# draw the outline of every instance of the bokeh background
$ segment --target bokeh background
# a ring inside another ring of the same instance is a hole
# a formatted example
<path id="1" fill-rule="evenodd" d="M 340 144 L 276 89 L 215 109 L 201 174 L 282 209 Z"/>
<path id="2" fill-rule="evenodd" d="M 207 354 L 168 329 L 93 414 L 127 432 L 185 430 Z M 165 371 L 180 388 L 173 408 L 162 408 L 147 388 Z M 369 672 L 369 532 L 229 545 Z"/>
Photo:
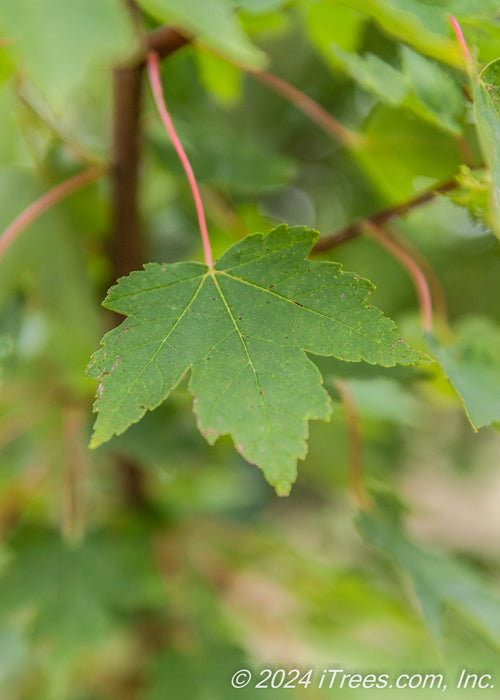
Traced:
<path id="1" fill-rule="evenodd" d="M 119 232 L 113 231 L 113 169 L 39 218 L 2 254 L 0 269 L 0 692 L 2 700 L 212 700 L 225 698 L 438 697 L 438 690 L 274 689 L 232 689 L 229 679 L 237 669 L 290 668 L 337 668 L 364 673 L 447 673 L 449 698 L 477 696 L 451 687 L 459 670 L 496 674 L 500 641 L 500 437 L 494 426 L 474 431 L 458 395 L 438 363 L 425 367 L 388 369 L 325 359 L 317 360 L 335 404 L 331 422 L 310 425 L 309 452 L 290 497 L 278 499 L 257 468 L 244 462 L 226 437 L 210 448 L 197 431 L 186 381 L 157 410 L 98 450 L 87 450 L 96 382 L 85 377 L 85 365 L 114 319 L 99 305 L 115 276 Z M 496 2 L 395 0 L 257 0 L 129 3 L 2 0 L 0 15 L 0 229 L 4 228 L 33 200 L 84 167 L 113 163 L 113 67 L 135 61 L 141 36 L 167 22 L 201 36 L 202 44 L 187 44 L 163 61 L 162 75 L 169 108 L 200 184 L 216 256 L 248 233 L 266 231 L 279 222 L 308 225 L 325 235 L 459 175 L 460 186 L 393 221 L 396 228 L 431 264 L 446 299 L 451 338 L 461 338 L 460 354 L 474 366 L 472 401 L 480 406 L 486 393 L 500 422 L 500 365 L 499 249 L 488 207 L 488 177 L 478 143 L 464 62 L 445 13 L 457 13 L 478 68 L 499 54 L 500 24 Z M 145 84 L 140 116 L 141 144 L 139 207 L 142 261 L 170 262 L 203 258 L 194 208 L 185 178 Z M 408 342 L 426 351 L 415 290 L 406 270 L 372 238 L 360 235 L 321 254 L 375 283 L 374 303 L 395 320 Z M 265 67 L 311 97 L 358 138 L 349 148 L 238 64 L 261 68 Z M 353 444 L 346 420 L 352 419 L 362 435 L 364 482 L 378 508 L 361 514 L 349 484 Z M 354 415 L 341 406 L 338 381 L 352 399 Z"/>

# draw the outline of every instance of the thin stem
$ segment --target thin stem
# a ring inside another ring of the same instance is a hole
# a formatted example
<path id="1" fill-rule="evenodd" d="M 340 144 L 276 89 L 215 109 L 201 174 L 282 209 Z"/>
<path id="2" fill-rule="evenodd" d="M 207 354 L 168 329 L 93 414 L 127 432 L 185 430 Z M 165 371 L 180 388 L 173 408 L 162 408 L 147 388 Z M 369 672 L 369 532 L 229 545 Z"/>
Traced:
<path id="1" fill-rule="evenodd" d="M 346 425 L 348 440 L 348 450 L 349 448 L 347 480 L 349 490 L 355 503 L 359 509 L 365 510 L 371 505 L 371 499 L 364 486 L 363 461 L 363 440 L 360 417 L 355 400 L 348 382 L 344 380 L 334 380 L 333 385 L 341 399 Z"/>
<path id="2" fill-rule="evenodd" d="M 148 54 L 147 66 L 149 79 L 152 91 L 157 108 L 166 130 L 174 146 L 186 174 L 193 196 L 195 203 L 203 246 L 205 261 L 209 268 L 213 269 L 213 259 L 207 227 L 201 198 L 195 176 L 187 156 L 179 139 L 167 109 L 164 97 L 159 68 L 159 59 L 158 54 L 152 52 Z"/>
<path id="3" fill-rule="evenodd" d="M 458 187 L 458 181 L 454 178 L 450 180 L 433 187 L 425 190 L 408 200 L 397 205 L 385 208 L 378 211 L 368 217 L 354 222 L 330 234 L 323 236 L 318 240 L 313 249 L 314 253 L 325 251 L 335 247 L 338 245 L 359 235 L 366 223 L 378 226 L 382 225 L 394 218 L 402 216 L 414 209 L 433 200 L 439 195 L 452 191 Z"/>
<path id="4" fill-rule="evenodd" d="M 205 45 L 201 42 L 194 40 L 195 45 L 218 56 L 222 59 L 233 64 L 246 72 L 294 105 L 313 121 L 328 134 L 347 147 L 353 147 L 359 143 L 359 136 L 345 127 L 309 96 L 283 79 L 267 71 L 255 69 L 247 64 Z"/>
<path id="5" fill-rule="evenodd" d="M 427 280 L 432 297 L 436 320 L 439 319 L 443 331 L 448 334 L 451 334 L 448 319 L 448 312 L 447 303 L 444 291 L 439 278 L 432 266 L 419 249 L 415 246 L 395 228 L 390 224 L 385 227 L 390 235 L 400 247 L 406 250 L 421 268 Z"/>
<path id="6" fill-rule="evenodd" d="M 448 13 L 448 19 L 452 27 L 458 41 L 465 63 L 468 74 L 472 76 L 474 72 L 473 59 L 468 47 L 464 36 L 461 28 L 456 18 L 452 15 Z"/>
<path id="7" fill-rule="evenodd" d="M 429 332 L 433 331 L 433 315 L 431 294 L 424 274 L 419 266 L 410 254 L 405 250 L 379 227 L 370 222 L 364 223 L 364 230 L 391 253 L 406 269 L 413 281 L 419 302 L 423 329 Z"/>
<path id="8" fill-rule="evenodd" d="M 4 231 L 0 236 L 0 261 L 8 248 L 30 224 L 51 208 L 74 192 L 96 180 L 103 174 L 105 168 L 101 166 L 92 167 L 80 172 L 59 184 L 49 191 L 33 202 L 21 213 L 14 220 Z"/>
<path id="9" fill-rule="evenodd" d="M 242 64 L 240 64 L 248 73 L 296 106 L 300 110 L 305 114 L 329 135 L 347 147 L 352 147 L 356 145 L 359 140 L 356 134 L 348 129 L 333 117 L 322 107 L 315 101 L 303 92 L 281 78 L 264 70 L 256 70 Z"/>

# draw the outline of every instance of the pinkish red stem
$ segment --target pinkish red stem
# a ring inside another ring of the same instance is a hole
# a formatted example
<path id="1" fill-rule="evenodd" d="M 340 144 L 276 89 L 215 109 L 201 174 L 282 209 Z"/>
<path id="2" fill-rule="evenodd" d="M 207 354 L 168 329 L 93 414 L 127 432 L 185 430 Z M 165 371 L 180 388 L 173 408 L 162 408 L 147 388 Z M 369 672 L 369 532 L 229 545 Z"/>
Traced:
<path id="1" fill-rule="evenodd" d="M 413 257 L 379 227 L 370 222 L 365 222 L 363 225 L 364 230 L 376 240 L 392 254 L 404 266 L 411 277 L 418 297 L 421 315 L 423 330 L 430 332 L 433 330 L 433 318 L 432 299 L 427 280 L 423 272 Z"/>
<path id="2" fill-rule="evenodd" d="M 59 184 L 49 191 L 33 202 L 22 212 L 15 219 L 4 231 L 0 236 L 0 261 L 8 248 L 30 224 L 38 218 L 45 212 L 74 192 L 93 182 L 101 176 L 106 169 L 101 166 L 96 166 L 80 172 Z"/>
<path id="3" fill-rule="evenodd" d="M 468 71 L 471 72 L 473 65 L 473 59 L 468 47 L 464 36 L 461 28 L 456 18 L 452 15 L 448 14 L 448 19 L 453 29 L 461 49 L 466 65 Z"/>
<path id="4" fill-rule="evenodd" d="M 203 206 L 198 186 L 191 166 L 187 156 L 179 139 L 170 116 L 167 109 L 162 86 L 159 67 L 159 55 L 153 52 L 148 55 L 147 63 L 148 75 L 153 95 L 157 109 L 167 132 L 174 146 L 185 172 L 194 198 L 199 224 L 204 253 L 205 262 L 209 268 L 213 268 L 213 259 Z"/>

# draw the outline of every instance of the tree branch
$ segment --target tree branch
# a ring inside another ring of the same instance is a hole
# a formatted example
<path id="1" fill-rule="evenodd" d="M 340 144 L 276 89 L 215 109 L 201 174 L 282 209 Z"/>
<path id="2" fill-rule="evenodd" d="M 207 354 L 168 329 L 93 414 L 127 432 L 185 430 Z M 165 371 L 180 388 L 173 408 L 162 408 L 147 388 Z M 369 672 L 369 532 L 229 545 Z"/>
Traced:
<path id="1" fill-rule="evenodd" d="M 452 191 L 458 187 L 457 179 L 453 178 L 432 188 L 425 190 L 406 201 L 394 206 L 382 209 L 366 218 L 358 220 L 332 233 L 321 237 L 316 243 L 313 249 L 314 253 L 325 251 L 335 247 L 361 234 L 364 226 L 368 224 L 380 226 L 397 217 L 401 217 L 412 210 L 429 202 L 439 195 Z"/>
<path id="2" fill-rule="evenodd" d="M 128 274 L 142 263 L 142 251 L 138 207 L 138 177 L 140 144 L 139 127 L 142 76 L 140 68 L 117 68 L 114 74 L 113 139 L 112 201 L 111 246 L 112 275 L 114 279 Z"/>
<path id="3" fill-rule="evenodd" d="M 187 34 L 183 34 L 176 29 L 168 26 L 163 26 L 151 32 L 147 37 L 147 46 L 144 55 L 141 60 L 141 67 L 144 68 L 146 63 L 148 54 L 154 52 L 162 59 L 167 57 L 190 42 L 191 38 Z"/>
<path id="4" fill-rule="evenodd" d="M 148 52 L 153 51 L 164 59 L 190 41 L 171 27 L 162 27 L 145 36 L 141 52 L 130 64 L 116 68 L 114 75 L 113 142 L 112 192 L 111 211 L 111 240 L 110 251 L 113 281 L 141 267 L 143 260 L 143 249 L 139 210 L 139 171 L 141 151 L 140 119 L 143 77 Z M 143 473 L 135 461 L 124 455 L 118 454 L 116 459 L 125 499 L 131 507 L 142 508 L 147 506 L 148 500 Z M 115 315 L 115 325 L 122 318 Z"/>
<path id="5" fill-rule="evenodd" d="M 140 113 L 142 94 L 143 73 L 146 65 L 148 51 L 154 51 L 161 57 L 166 57 L 185 45 L 189 40 L 171 27 L 163 27 L 148 34 L 145 41 L 146 45 L 134 62 L 116 69 L 114 75 L 113 136 L 112 202 L 111 245 L 111 256 L 114 279 L 128 274 L 141 266 L 143 260 L 138 199 L 140 151 Z"/>

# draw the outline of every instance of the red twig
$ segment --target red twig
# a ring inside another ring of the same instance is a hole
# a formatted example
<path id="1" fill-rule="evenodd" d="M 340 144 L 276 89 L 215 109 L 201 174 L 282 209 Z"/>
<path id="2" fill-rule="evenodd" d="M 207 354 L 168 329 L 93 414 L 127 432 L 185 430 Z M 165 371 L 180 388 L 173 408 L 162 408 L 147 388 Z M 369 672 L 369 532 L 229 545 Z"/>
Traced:
<path id="1" fill-rule="evenodd" d="M 201 198 L 195 176 L 187 156 L 178 137 L 167 109 L 163 93 L 159 68 L 159 58 L 156 53 L 152 52 L 148 55 L 147 66 L 149 79 L 156 106 L 166 130 L 172 142 L 185 171 L 193 196 L 195 203 L 203 246 L 205 261 L 209 268 L 213 268 L 213 259 L 207 227 Z"/>
<path id="2" fill-rule="evenodd" d="M 473 71 L 473 59 L 468 47 L 464 36 L 461 28 L 456 18 L 452 15 L 448 13 L 448 19 L 457 38 L 463 56 L 465 61 L 466 67 L 468 72 L 472 75 Z"/>
<path id="3" fill-rule="evenodd" d="M 388 235 L 379 227 L 370 222 L 365 222 L 364 227 L 365 231 L 374 238 L 394 256 L 404 266 L 411 277 L 419 300 L 423 330 L 431 332 L 433 329 L 433 316 L 432 301 L 430 292 L 426 277 L 417 263 L 407 251 L 400 247 L 398 243 Z"/>
<path id="4" fill-rule="evenodd" d="M 438 319 L 441 325 L 441 330 L 450 336 L 451 332 L 449 327 L 447 303 L 445 294 L 439 278 L 432 266 L 426 258 L 421 252 L 409 239 L 403 236 L 393 225 L 389 224 L 385 226 L 392 239 L 398 244 L 401 249 L 405 249 L 421 269 L 427 281 L 431 294 L 433 305 L 435 318 Z"/>
<path id="5" fill-rule="evenodd" d="M 106 170 L 101 166 L 96 166 L 80 172 L 59 184 L 49 191 L 33 202 L 21 213 L 14 220 L 4 231 L 0 238 L 0 261 L 8 248 L 30 224 L 38 218 L 45 212 L 74 192 L 96 180 Z"/>

